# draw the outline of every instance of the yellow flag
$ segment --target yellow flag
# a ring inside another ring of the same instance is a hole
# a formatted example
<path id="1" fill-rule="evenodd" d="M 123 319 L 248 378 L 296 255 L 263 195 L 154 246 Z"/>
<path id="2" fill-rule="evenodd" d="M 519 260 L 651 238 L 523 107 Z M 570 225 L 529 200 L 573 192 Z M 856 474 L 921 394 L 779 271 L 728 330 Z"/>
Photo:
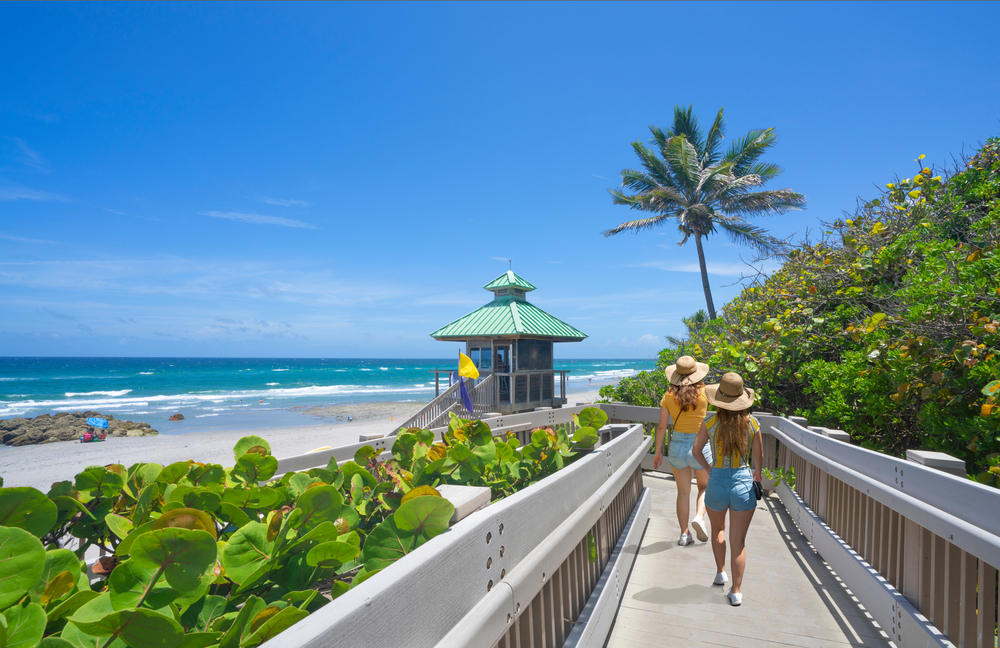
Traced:
<path id="1" fill-rule="evenodd" d="M 476 379 L 479 379 L 479 372 L 475 365 L 469 357 L 460 352 L 459 355 L 459 368 L 458 372 L 460 376 Z"/>

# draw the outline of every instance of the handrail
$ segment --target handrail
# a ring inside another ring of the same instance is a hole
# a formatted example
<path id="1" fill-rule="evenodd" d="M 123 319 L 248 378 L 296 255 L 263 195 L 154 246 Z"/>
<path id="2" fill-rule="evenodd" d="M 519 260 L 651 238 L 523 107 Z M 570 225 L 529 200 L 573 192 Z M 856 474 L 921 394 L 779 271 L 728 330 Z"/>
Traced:
<path id="1" fill-rule="evenodd" d="M 440 425 L 442 419 L 446 418 L 448 413 L 463 403 L 456 395 L 460 388 L 460 382 L 466 378 L 461 378 L 454 384 L 391 432 L 390 435 L 394 435 L 401 431 L 411 427 L 432 428 Z M 491 395 L 494 376 L 490 375 L 474 385 L 470 393 L 474 405 L 472 414 L 482 414 L 492 411 L 493 406 Z"/>
<path id="2" fill-rule="evenodd" d="M 368 646 L 510 646 L 517 635 L 544 637 L 545 645 L 561 646 L 585 610 L 613 555 L 644 492 L 639 465 L 650 441 L 636 425 L 630 430 L 549 477 L 475 513 L 305 619 L 264 645 L 268 648 L 290 646 L 316 648 L 344 645 L 360 648 Z M 588 535 L 595 539 L 597 561 L 588 561 Z"/>

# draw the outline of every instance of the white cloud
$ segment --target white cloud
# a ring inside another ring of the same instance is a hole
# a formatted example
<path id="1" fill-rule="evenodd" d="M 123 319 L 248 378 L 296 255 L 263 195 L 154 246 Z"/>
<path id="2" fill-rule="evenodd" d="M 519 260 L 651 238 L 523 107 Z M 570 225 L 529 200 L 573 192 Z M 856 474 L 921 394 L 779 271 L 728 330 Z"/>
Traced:
<path id="1" fill-rule="evenodd" d="M 759 264 L 749 264 L 741 262 L 707 262 L 707 271 L 711 275 L 738 277 L 744 275 L 753 275 L 758 269 L 768 274 L 781 267 L 780 261 L 767 261 Z M 690 273 L 700 273 L 700 267 L 698 263 L 677 263 L 666 260 L 636 264 L 632 267 L 649 267 L 666 271 Z"/>
<path id="2" fill-rule="evenodd" d="M 261 202 L 272 205 L 285 206 L 309 206 L 315 203 L 311 202 L 292 199 L 279 199 L 263 196 L 257 199 Z"/>
<path id="3" fill-rule="evenodd" d="M 12 241 L 25 243 L 46 244 L 59 244 L 59 242 L 46 240 L 28 238 L 9 235 L 0 233 L 0 239 L 10 240 Z"/>
<path id="4" fill-rule="evenodd" d="M 651 334 L 645 334 L 633 341 L 631 341 L 626 338 L 622 338 L 621 345 L 627 347 L 651 346 L 659 343 L 659 337 Z"/>
<path id="5" fill-rule="evenodd" d="M 313 225 L 297 220 L 251 213 L 235 212 L 223 212 L 212 211 L 208 212 L 201 212 L 201 215 L 249 223 L 258 224 L 276 225 L 295 228 L 314 229 L 318 229 Z"/>
<path id="6" fill-rule="evenodd" d="M 50 201 L 69 202 L 69 199 L 55 194 L 34 190 L 19 186 L 11 185 L 0 187 L 0 201 L 9 202 L 20 200 L 30 200 L 44 202 Z"/>
<path id="7" fill-rule="evenodd" d="M 51 170 L 47 161 L 40 154 L 29 147 L 25 141 L 15 137 L 12 139 L 21 151 L 21 155 L 15 158 L 20 162 L 26 166 L 48 174 Z"/>

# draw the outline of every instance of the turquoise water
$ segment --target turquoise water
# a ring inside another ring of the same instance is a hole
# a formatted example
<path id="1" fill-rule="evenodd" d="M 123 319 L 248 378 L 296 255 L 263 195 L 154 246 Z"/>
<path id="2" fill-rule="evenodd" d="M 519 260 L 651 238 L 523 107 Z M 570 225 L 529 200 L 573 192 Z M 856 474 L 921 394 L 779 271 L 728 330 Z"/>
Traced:
<path id="1" fill-rule="evenodd" d="M 94 410 L 127 420 L 146 421 L 162 433 L 226 429 L 256 429 L 316 424 L 322 421 L 307 411 L 314 408 L 377 402 L 425 402 L 434 398 L 434 375 L 428 371 L 437 368 L 454 368 L 455 359 L 217 359 L 195 358 L 0 358 L 0 418 L 31 417 L 46 413 Z M 568 393 L 585 391 L 654 366 L 654 360 L 556 360 L 556 369 L 569 371 Z M 166 422 L 174 412 L 182 412 L 186 419 L 180 424 Z"/>

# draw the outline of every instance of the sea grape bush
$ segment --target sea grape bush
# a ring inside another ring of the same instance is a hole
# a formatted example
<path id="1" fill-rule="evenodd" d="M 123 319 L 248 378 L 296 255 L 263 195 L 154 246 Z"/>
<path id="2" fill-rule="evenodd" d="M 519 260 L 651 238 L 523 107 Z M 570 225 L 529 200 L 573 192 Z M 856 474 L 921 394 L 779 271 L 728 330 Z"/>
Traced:
<path id="1" fill-rule="evenodd" d="M 911 448 L 939 450 L 965 460 L 970 475 L 982 483 L 1000 485 L 1000 218 L 1000 138 L 992 138 L 948 178 L 936 174 L 918 157 L 915 176 L 891 181 L 877 198 L 861 203 L 853 216 L 831 223 L 822 242 L 800 245 L 778 271 L 753 283 L 723 309 L 723 316 L 694 331 L 678 345 L 660 353 L 659 365 L 669 364 L 686 353 L 712 365 L 713 372 L 738 371 L 757 392 L 759 409 L 807 417 L 811 424 L 844 429 L 862 446 L 898 455 Z M 602 388 L 604 398 L 632 402 L 666 382 L 653 374 L 620 381 L 619 386 Z"/>
<path id="2" fill-rule="evenodd" d="M 0 488 L 0 646 L 63 648 L 161 647 L 166 648 L 247 648 L 263 643 L 446 530 L 455 508 L 434 487 L 444 483 L 489 486 L 495 500 L 523 488 L 571 463 L 594 445 L 608 416 L 591 407 L 575 417 L 575 432 L 547 427 L 533 430 L 530 443 L 521 447 L 513 437 L 495 439 L 485 423 L 454 418 L 440 440 L 429 430 L 409 429 L 398 436 L 389 459 L 381 462 L 374 447 L 363 446 L 352 461 L 275 477 L 279 465 L 265 439 L 248 435 L 235 444 L 233 467 L 187 461 L 165 465 L 146 463 L 87 467 L 72 480 L 54 484 L 47 494 L 30 487 Z M 82 558 L 94 546 L 102 553 L 92 568 L 94 583 Z"/>

